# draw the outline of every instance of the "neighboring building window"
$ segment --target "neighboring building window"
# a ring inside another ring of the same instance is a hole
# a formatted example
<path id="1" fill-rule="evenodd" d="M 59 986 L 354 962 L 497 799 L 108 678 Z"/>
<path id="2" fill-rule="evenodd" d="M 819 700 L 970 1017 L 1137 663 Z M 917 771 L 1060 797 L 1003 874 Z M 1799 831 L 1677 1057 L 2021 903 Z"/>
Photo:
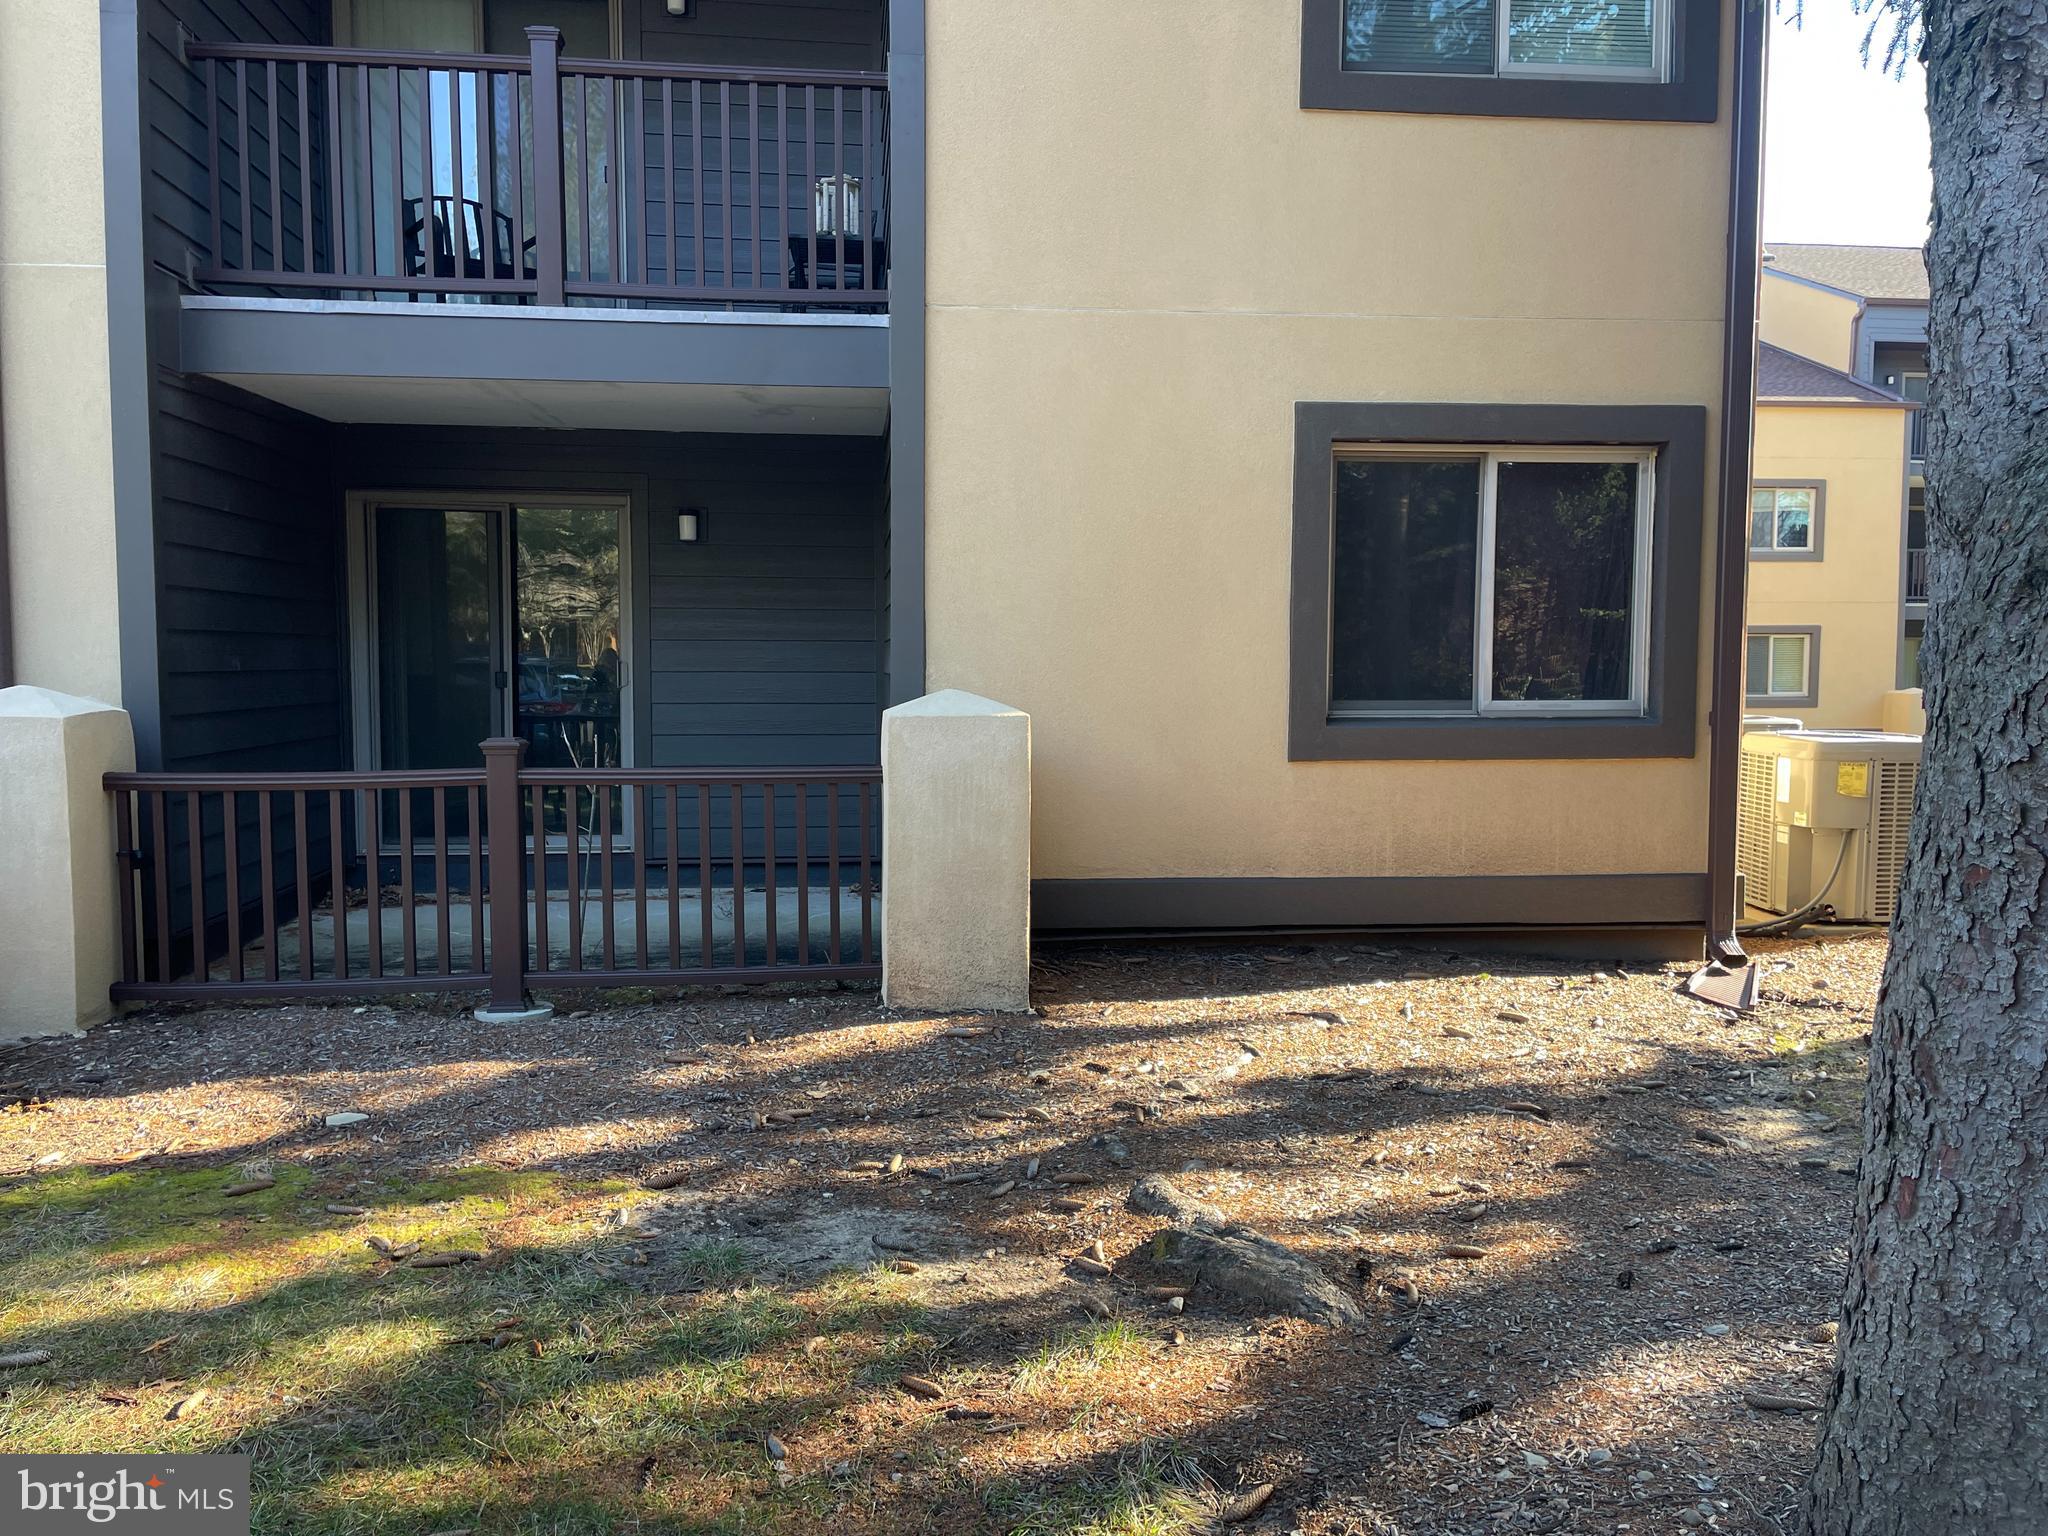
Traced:
<path id="1" fill-rule="evenodd" d="M 1765 486 L 1752 491 L 1751 549 L 1760 552 L 1806 552 L 1815 548 L 1815 526 L 1816 488 L 1809 486 Z"/>
<path id="2" fill-rule="evenodd" d="M 1334 469 L 1330 713 L 1335 717 L 1447 714 L 1575 713 L 1642 714 L 1646 697 L 1648 584 L 1653 455 L 1644 450 L 1561 448 L 1458 449 L 1343 452 Z"/>
<path id="3" fill-rule="evenodd" d="M 1513 75 L 1662 81 L 1669 52 L 1671 14 L 1664 0 L 1605 0 L 1592 4 L 1567 0 L 1344 0 L 1342 62 L 1345 70 L 1402 74 Z"/>
<path id="4" fill-rule="evenodd" d="M 1920 667 L 1920 661 L 1926 621 L 1919 619 L 1910 619 L 1905 621 L 1903 628 L 1903 660 L 1901 683 L 1901 688 L 1918 688 L 1923 686 Z"/>
<path id="5" fill-rule="evenodd" d="M 1482 115 L 1708 122 L 1716 119 L 1721 0 L 1303 0 L 1301 104 L 1308 108 Z"/>
<path id="6" fill-rule="evenodd" d="M 1819 631 L 1813 627 L 1770 631 L 1752 629 L 1747 635 L 1746 676 L 1746 697 L 1751 703 L 1811 707 L 1817 702 L 1816 673 Z"/>
<path id="7" fill-rule="evenodd" d="M 1502 405 L 1297 403 L 1287 752 L 1292 760 L 1689 757 L 1695 750 L 1699 563 L 1671 553 L 1699 549 L 1704 507 L 1706 412 L 1696 406 Z"/>

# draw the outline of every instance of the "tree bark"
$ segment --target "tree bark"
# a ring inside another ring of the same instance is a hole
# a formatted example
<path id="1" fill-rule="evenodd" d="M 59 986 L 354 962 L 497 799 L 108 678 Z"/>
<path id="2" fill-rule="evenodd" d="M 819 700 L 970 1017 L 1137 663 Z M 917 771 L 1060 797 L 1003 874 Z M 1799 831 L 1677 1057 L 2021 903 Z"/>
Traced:
<path id="1" fill-rule="evenodd" d="M 1837 1372 L 1805 1508 L 1812 1536 L 2039 1536 L 2048 1531 L 2048 337 L 2048 0 L 1927 0 L 1923 13 L 1933 160 L 1928 475 L 1930 618 L 1921 657 L 1929 720 L 1909 862 L 1877 1016 Z"/>

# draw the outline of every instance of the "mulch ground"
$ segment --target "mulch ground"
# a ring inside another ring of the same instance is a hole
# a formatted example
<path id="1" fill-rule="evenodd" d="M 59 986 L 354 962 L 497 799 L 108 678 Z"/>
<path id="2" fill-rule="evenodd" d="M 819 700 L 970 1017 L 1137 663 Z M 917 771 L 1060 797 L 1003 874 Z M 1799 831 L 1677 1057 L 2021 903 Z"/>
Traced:
<path id="1" fill-rule="evenodd" d="M 477 1166 L 646 1181 L 651 1269 L 676 1245 L 732 1240 L 773 1280 L 852 1262 L 896 1263 L 930 1309 L 942 1398 L 927 1403 L 881 1385 L 851 1388 L 836 1417 L 791 1430 L 787 1469 L 827 1469 L 882 1422 L 944 1451 L 877 1478 L 827 1523 L 841 1530 L 1178 1529 L 1015 1518 L 963 1488 L 1097 1486 L 1106 1472 L 1168 1444 L 1216 1491 L 1211 1518 L 1238 1492 L 1271 1484 L 1271 1500 L 1234 1528 L 1311 1533 L 1784 1531 L 1815 1439 L 1816 1414 L 1752 1406 L 1824 1398 L 1859 1134 L 1860 1074 L 1885 942 L 1869 935 L 1760 943 L 1763 1001 L 1742 1018 L 1679 995 L 1683 971 L 1355 944 L 1048 948 L 1035 970 L 1035 1017 L 934 1016 L 883 1009 L 872 991 L 832 989 L 589 1000 L 541 1024 L 483 1026 L 450 1002 L 136 1013 L 85 1038 L 0 1050 L 0 1190 L 80 1167 L 266 1169 L 295 1164 L 352 1181 Z M 1179 1309 L 1146 1291 L 1179 1278 L 1152 1260 L 1158 1220 L 1126 1209 L 1125 1192 L 1153 1172 L 1318 1263 L 1366 1308 L 1361 1331 L 1320 1329 L 1197 1286 Z M 1144 1346 L 1107 1352 L 1052 1402 L 1018 1391 L 1019 1371 L 1077 1320 L 1125 1321 Z M 1097 1241 L 1111 1274 L 1073 1264 Z"/>

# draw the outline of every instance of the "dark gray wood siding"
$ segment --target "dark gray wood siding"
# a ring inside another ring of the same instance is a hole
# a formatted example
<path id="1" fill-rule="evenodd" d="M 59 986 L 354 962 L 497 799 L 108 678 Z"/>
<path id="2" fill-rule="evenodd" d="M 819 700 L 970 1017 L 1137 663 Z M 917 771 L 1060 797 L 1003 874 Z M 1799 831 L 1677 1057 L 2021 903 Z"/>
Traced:
<path id="1" fill-rule="evenodd" d="M 626 53 L 649 60 L 726 66 L 885 70 L 885 0 L 697 0 L 687 18 L 670 17 L 663 0 L 622 0 Z"/>
<path id="2" fill-rule="evenodd" d="M 329 426 L 223 386 L 167 373 L 157 381 L 156 453 L 157 551 L 164 762 L 174 768 L 246 771 L 339 767 L 346 761 L 342 549 L 338 505 L 328 472 Z"/>
<path id="3" fill-rule="evenodd" d="M 883 675 L 882 444 L 876 439 L 743 435 L 552 432 L 360 426 L 341 429 L 338 457 L 354 489 L 451 489 L 542 497 L 549 493 L 612 493 L 630 500 L 635 592 L 631 604 L 640 760 L 653 766 L 706 767 L 860 764 L 876 761 Z M 694 546 L 678 542 L 675 515 L 685 508 L 703 511 L 706 536 Z"/>
<path id="4" fill-rule="evenodd" d="M 214 256 L 206 197 L 208 159 L 205 73 L 179 59 L 180 32 L 199 40 L 325 45 L 331 38 L 326 0 L 144 0 L 141 72 L 145 100 L 143 108 L 146 203 L 145 246 L 149 259 L 168 275 L 183 275 L 190 254 L 206 263 Z M 282 181 L 296 210 L 298 171 L 295 146 L 288 139 L 281 147 Z M 238 210 L 227 212 L 223 244 L 233 245 Z M 268 154 L 258 127 L 251 156 L 267 167 Z M 268 227 L 258 225 L 258 254 L 267 257 Z M 256 187 L 258 205 L 268 201 L 267 180 Z M 225 107 L 220 121 L 232 122 Z"/>

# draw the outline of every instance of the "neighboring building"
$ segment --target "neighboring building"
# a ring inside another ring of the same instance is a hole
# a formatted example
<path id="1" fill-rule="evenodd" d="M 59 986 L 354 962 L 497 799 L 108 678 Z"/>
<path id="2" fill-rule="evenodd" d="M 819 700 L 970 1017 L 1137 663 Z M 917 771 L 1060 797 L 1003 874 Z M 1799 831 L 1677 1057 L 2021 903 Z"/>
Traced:
<path id="1" fill-rule="evenodd" d="M 1909 425 L 1919 414 L 1897 396 L 1765 342 L 1759 349 L 1747 619 L 1746 703 L 1755 712 L 1793 716 L 1812 726 L 1876 728 L 1883 722 L 1886 696 L 1899 688 L 1903 543 Z"/>
<path id="2" fill-rule="evenodd" d="M 334 867 L 438 883 L 442 928 L 477 802 L 338 779 L 340 773 L 468 774 L 484 736 L 525 739 L 546 882 L 576 882 L 603 820 L 606 880 L 708 871 L 718 861 L 774 890 L 793 860 L 854 853 L 853 823 L 794 837 L 767 779 L 873 763 L 882 708 L 942 687 L 993 696 L 1033 717 L 1035 920 L 1041 930 L 1393 927 L 1624 929 L 1682 948 L 1732 921 L 1733 714 L 1741 637 L 1731 601 L 1746 521 L 1761 20 L 1726 0 L 1614 11 L 1583 25 L 1445 33 L 1406 0 L 1246 0 L 1190 18 L 1173 0 L 999 6 L 952 0 L 102 0 L 99 68 L 54 34 L 44 62 L 101 120 L 109 377 L 106 487 L 78 519 L 90 560 L 57 610 L 27 600 L 19 535 L 14 583 L 20 678 L 112 696 L 133 715 L 141 766 L 188 784 L 193 820 L 144 789 L 132 861 L 162 876 L 136 917 L 158 973 L 190 965 L 188 852 L 206 900 L 206 951 L 245 942 L 256 890 L 310 913 Z M 299 775 L 297 891 L 280 888 L 261 813 L 203 774 Z M 14 515 L 49 489 L 23 468 L 15 401 L 35 380 L 8 339 L 7 446 Z M 657 776 L 721 772 L 739 786 L 688 820 Z M 578 798 L 562 777 L 604 770 L 652 789 Z M 118 676 L 46 659 L 118 637 Z"/>
<path id="3" fill-rule="evenodd" d="M 1892 402 L 1922 403 L 1927 398 L 1927 273 L 1921 248 L 1794 244 L 1766 246 L 1760 297 L 1761 341 L 1850 377 L 1846 384 L 1788 386 L 1852 392 L 1857 386 L 1873 387 Z M 1857 523 L 1873 542 L 1888 539 L 1897 550 L 1896 577 L 1880 587 L 1867 584 L 1892 557 L 1859 541 L 1854 568 L 1837 570 L 1832 556 L 1823 570 L 1752 575 L 1752 626 L 1757 622 L 1756 598 L 1772 605 L 1771 622 L 1791 622 L 1788 612 L 1804 601 L 1835 602 L 1834 593 L 1858 592 L 1857 603 L 1883 601 L 1881 594 L 1897 590 L 1890 627 L 1891 689 L 1919 687 L 1918 654 L 1926 616 L 1926 533 L 1924 503 L 1925 413 L 1911 409 L 1906 418 L 1896 525 L 1882 530 L 1872 522 L 1878 500 L 1874 486 Z M 1795 417 L 1767 409 L 1759 411 L 1757 476 L 1764 476 L 1765 438 L 1783 473 L 1825 476 L 1838 443 L 1797 436 L 1803 423 L 1819 434 L 1843 419 L 1836 411 Z M 1820 708 L 1832 723 L 1876 726 L 1880 715 L 1867 709 L 1868 676 L 1855 685 L 1854 701 L 1824 701 Z M 1866 450 L 1879 429 L 1869 424 L 1856 431 L 1859 466 L 1841 471 L 1861 479 L 1871 472 Z M 1882 666 L 1874 654 L 1864 659 L 1863 671 L 1878 676 Z M 1788 662 L 1796 647 L 1789 640 L 1776 648 Z"/>

